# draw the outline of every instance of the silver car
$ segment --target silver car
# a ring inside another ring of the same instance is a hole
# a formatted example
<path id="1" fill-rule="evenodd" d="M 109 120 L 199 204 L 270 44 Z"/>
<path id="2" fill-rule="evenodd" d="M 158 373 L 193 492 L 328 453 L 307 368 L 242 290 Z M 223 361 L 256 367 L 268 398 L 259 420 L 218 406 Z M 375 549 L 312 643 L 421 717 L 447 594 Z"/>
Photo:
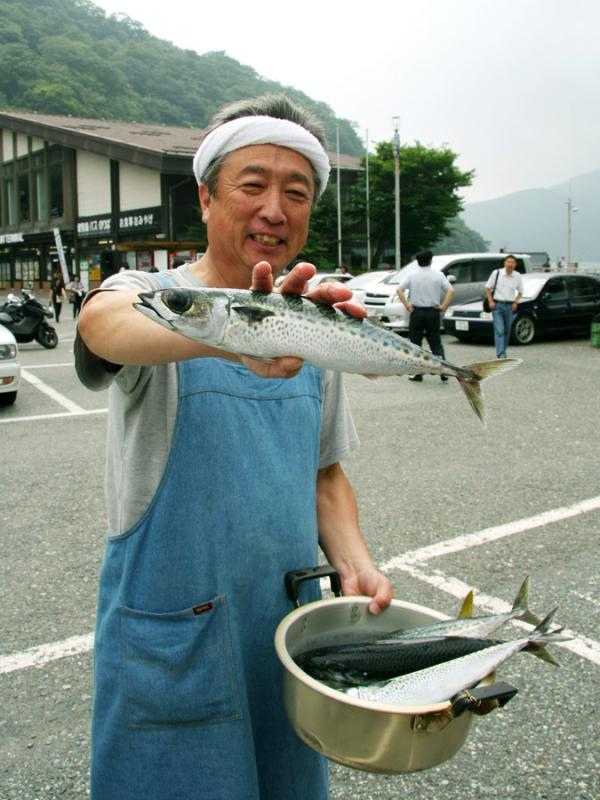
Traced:
<path id="1" fill-rule="evenodd" d="M 433 256 L 432 269 L 443 272 L 456 291 L 451 304 L 466 303 L 480 299 L 483 295 L 486 283 L 493 270 L 502 267 L 507 254 L 501 253 L 465 253 L 461 254 L 441 255 Z M 379 316 L 385 326 L 395 331 L 404 333 L 408 331 L 409 313 L 399 299 L 396 290 L 401 279 L 407 272 L 419 269 L 418 263 L 414 260 L 387 278 L 383 283 L 366 293 L 365 306 L 369 314 Z M 522 273 L 531 272 L 531 264 L 529 256 L 522 254 L 516 254 L 518 271 Z"/>

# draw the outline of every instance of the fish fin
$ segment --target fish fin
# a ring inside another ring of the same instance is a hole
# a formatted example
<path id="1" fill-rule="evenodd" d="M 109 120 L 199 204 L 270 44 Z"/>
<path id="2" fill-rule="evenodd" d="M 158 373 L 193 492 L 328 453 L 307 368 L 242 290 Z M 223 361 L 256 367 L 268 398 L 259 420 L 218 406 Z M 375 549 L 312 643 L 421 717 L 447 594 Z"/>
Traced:
<path id="1" fill-rule="evenodd" d="M 523 359 L 509 358 L 474 363 L 461 368 L 461 373 L 470 373 L 469 378 L 464 374 L 456 375 L 459 383 L 465 394 L 470 405 L 477 416 L 485 427 L 487 422 L 487 418 L 480 386 L 481 382 L 494 375 L 503 373 L 521 364 Z"/>
<path id="2" fill-rule="evenodd" d="M 252 307 L 250 306 L 245 306 L 238 304 L 232 304 L 231 309 L 250 322 L 260 322 L 269 317 L 275 316 L 275 312 L 271 310 Z"/>
<path id="3" fill-rule="evenodd" d="M 526 576 L 521 585 L 513 602 L 512 609 L 513 612 L 522 612 L 525 614 L 529 612 L 528 605 L 528 576 Z M 536 620 L 536 625 L 540 623 L 539 619 Z"/>
<path id="4" fill-rule="evenodd" d="M 458 614 L 458 618 L 469 618 L 473 617 L 474 605 L 474 595 L 471 589 L 464 599 Z"/>
<path id="5" fill-rule="evenodd" d="M 532 655 L 553 665 L 559 668 L 560 664 L 556 659 L 547 649 L 544 643 L 534 642 L 526 646 L 525 650 Z"/>

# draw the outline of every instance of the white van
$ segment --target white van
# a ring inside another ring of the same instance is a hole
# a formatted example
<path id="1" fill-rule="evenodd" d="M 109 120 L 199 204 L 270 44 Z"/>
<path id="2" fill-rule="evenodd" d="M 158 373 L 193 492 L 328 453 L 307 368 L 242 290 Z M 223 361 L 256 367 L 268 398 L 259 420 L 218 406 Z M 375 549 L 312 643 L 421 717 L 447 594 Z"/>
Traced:
<path id="1" fill-rule="evenodd" d="M 431 268 L 443 272 L 455 290 L 452 304 L 471 302 L 482 298 L 486 283 L 492 271 L 503 266 L 504 259 L 510 254 L 502 253 L 462 253 L 447 255 L 434 255 Z M 406 273 L 420 268 L 415 259 L 401 269 L 395 272 L 378 285 L 367 290 L 364 303 L 369 316 L 377 316 L 386 327 L 399 332 L 407 332 L 409 314 L 396 295 L 396 289 L 401 279 Z M 524 273 L 533 271 L 528 254 L 513 254 L 517 260 L 517 271 Z"/>

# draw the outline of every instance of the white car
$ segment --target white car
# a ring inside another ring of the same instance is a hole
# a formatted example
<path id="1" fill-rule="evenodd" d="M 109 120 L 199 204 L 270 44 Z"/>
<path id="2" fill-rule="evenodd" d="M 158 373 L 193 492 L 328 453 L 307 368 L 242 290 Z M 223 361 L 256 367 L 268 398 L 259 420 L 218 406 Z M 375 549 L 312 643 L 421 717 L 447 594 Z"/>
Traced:
<path id="1" fill-rule="evenodd" d="M 394 270 L 382 270 L 380 271 L 372 271 L 366 272 L 358 276 L 351 278 L 347 283 L 348 288 L 352 289 L 353 293 L 353 299 L 364 304 L 365 302 L 367 289 L 380 283 L 386 278 L 394 273 Z"/>
<path id="2" fill-rule="evenodd" d="M 5 405 L 9 405 L 15 402 L 20 381 L 21 373 L 21 366 L 18 360 L 18 349 L 16 341 L 12 333 L 5 327 L 0 324 L 0 406 Z"/>
<path id="3" fill-rule="evenodd" d="M 455 290 L 452 305 L 481 299 L 485 290 L 485 285 L 492 271 L 502 267 L 507 254 L 503 253 L 461 253 L 463 254 L 440 255 L 433 256 L 432 269 L 443 272 Z M 407 272 L 419 269 L 418 263 L 414 259 L 400 270 L 395 272 L 377 286 L 366 291 L 365 306 L 369 315 L 378 316 L 383 325 L 398 332 L 408 332 L 409 313 L 396 295 L 396 290 L 401 279 Z M 529 255 L 515 254 L 517 261 L 517 270 L 522 273 L 532 272 Z"/>

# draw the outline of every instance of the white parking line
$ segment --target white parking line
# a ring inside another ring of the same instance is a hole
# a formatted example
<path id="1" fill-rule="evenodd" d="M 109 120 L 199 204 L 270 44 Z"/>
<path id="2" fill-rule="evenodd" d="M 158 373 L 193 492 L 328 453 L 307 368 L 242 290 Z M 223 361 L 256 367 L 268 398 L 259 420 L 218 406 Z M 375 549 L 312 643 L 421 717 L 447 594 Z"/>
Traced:
<path id="1" fill-rule="evenodd" d="M 45 383 L 26 369 L 22 369 L 21 373 L 21 377 L 36 388 L 72 413 L 83 413 L 84 409 Z"/>
<path id="2" fill-rule="evenodd" d="M 29 365 L 25 368 L 29 371 L 32 370 L 54 368 L 74 367 L 74 361 L 59 363 L 49 364 L 45 364 Z"/>
<path id="3" fill-rule="evenodd" d="M 477 594 L 477 588 L 466 584 L 460 579 L 445 575 L 439 570 L 427 573 L 416 566 L 436 557 L 457 552 L 511 535 L 565 519 L 576 515 L 600 509 L 600 496 L 573 505 L 552 510 L 539 515 L 452 539 L 398 556 L 380 566 L 381 571 L 386 572 L 396 569 L 406 572 L 413 577 L 455 597 L 461 599 L 471 590 L 475 593 L 477 606 L 491 613 L 504 613 L 510 609 L 510 604 L 498 598 L 483 594 Z M 62 641 L 42 645 L 17 653 L 0 656 L 0 674 L 41 666 L 56 660 L 88 652 L 93 646 L 93 633 L 80 636 L 74 636 Z M 564 634 L 573 638 L 569 641 L 556 645 L 565 648 L 595 664 L 600 666 L 600 643 L 565 628 Z M 530 625 L 514 621 L 517 625 L 531 630 Z"/>
<path id="4" fill-rule="evenodd" d="M 88 652 L 92 649 L 94 636 L 90 633 L 79 636 L 74 636 L 62 641 L 43 645 L 31 648 L 22 652 L 0 657 L 0 675 L 32 667 L 41 667 L 50 662 L 55 660 Z"/>
<path id="5" fill-rule="evenodd" d="M 530 517 L 486 529 L 470 534 L 463 535 L 406 553 L 389 561 L 380 568 L 385 572 L 403 565 L 421 563 L 431 559 L 458 552 L 535 528 L 561 521 L 577 515 L 600 509 L 600 495 L 572 505 L 555 509 Z"/>
<path id="6" fill-rule="evenodd" d="M 78 412 L 58 412 L 39 415 L 35 415 L 16 417 L 9 417 L 4 419 L 0 419 L 0 424 L 5 424 L 21 422 L 28 422 L 66 417 L 77 417 L 89 415 L 107 413 L 108 409 L 106 408 L 99 408 L 101 409 L 82 410 Z"/>

